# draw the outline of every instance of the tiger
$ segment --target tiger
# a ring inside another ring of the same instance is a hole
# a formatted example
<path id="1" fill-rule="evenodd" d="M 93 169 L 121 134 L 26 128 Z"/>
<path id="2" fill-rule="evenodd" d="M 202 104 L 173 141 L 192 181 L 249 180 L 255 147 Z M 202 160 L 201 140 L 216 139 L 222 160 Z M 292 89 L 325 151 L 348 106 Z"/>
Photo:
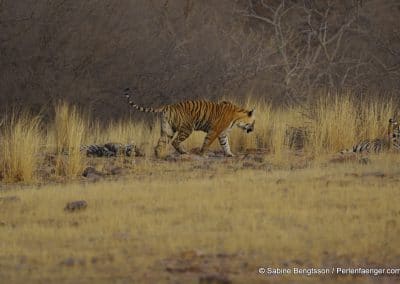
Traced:
<path id="1" fill-rule="evenodd" d="M 381 138 L 370 140 L 366 140 L 359 143 L 355 145 L 350 149 L 341 150 L 340 154 L 357 153 L 368 153 L 373 152 L 378 153 L 391 150 L 400 150 L 400 126 L 398 122 L 392 118 L 389 120 L 386 138 Z"/>
<path id="2" fill-rule="evenodd" d="M 161 113 L 161 134 L 155 149 L 155 153 L 156 157 L 162 157 L 167 145 L 171 142 L 172 146 L 180 155 L 189 153 L 182 147 L 181 143 L 187 139 L 194 131 L 202 131 L 207 133 L 199 154 L 204 156 L 212 143 L 218 138 L 220 145 L 224 152 L 225 156 L 232 157 L 234 156 L 230 148 L 228 136 L 231 130 L 235 125 L 247 133 L 253 132 L 255 127 L 255 109 L 247 110 L 227 101 L 223 101 L 218 103 L 204 100 L 193 100 L 185 101 L 175 104 L 166 105 L 155 108 L 138 106 L 131 100 L 130 89 L 128 88 L 124 90 L 124 94 L 130 106 L 142 112 L 153 113 Z"/>
<path id="3" fill-rule="evenodd" d="M 126 144 L 124 145 L 120 143 L 105 143 L 107 144 L 98 145 L 100 144 L 82 145 L 80 148 L 80 152 L 85 153 L 89 157 L 105 157 L 126 156 L 128 157 L 133 156 L 142 156 L 144 155 L 140 149 L 134 144 Z"/>

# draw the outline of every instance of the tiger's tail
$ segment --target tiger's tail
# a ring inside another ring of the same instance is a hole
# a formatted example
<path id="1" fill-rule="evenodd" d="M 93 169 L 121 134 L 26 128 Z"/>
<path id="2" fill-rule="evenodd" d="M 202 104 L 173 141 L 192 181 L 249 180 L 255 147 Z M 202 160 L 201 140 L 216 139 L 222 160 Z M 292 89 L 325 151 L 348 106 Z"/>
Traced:
<path id="1" fill-rule="evenodd" d="M 141 112 L 145 112 L 158 113 L 163 111 L 163 108 L 159 108 L 155 109 L 150 107 L 143 107 L 139 106 L 132 101 L 131 98 L 130 93 L 130 89 L 128 88 L 127 87 L 124 91 L 124 95 L 127 99 L 129 105 L 135 109 L 141 111 Z"/>

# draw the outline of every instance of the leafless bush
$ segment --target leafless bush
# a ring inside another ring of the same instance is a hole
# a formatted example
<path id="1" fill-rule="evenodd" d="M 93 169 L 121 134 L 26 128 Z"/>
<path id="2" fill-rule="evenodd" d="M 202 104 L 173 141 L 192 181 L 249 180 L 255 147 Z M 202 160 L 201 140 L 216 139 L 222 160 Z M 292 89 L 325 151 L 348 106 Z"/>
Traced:
<path id="1" fill-rule="evenodd" d="M 144 105 L 157 105 L 188 99 L 205 97 L 215 99 L 228 95 L 243 97 L 249 93 L 279 103 L 299 104 L 305 102 L 320 89 L 350 89 L 361 97 L 367 93 L 379 95 L 396 93 L 400 88 L 399 72 L 400 64 L 399 54 L 400 32 L 397 27 L 399 5 L 396 0 L 343 1 L 317 0 L 313 1 L 277 0 L 272 1 L 254 0 L 221 1 L 159 0 L 88 1 L 58 0 L 50 1 L 22 1 L 0 0 L 0 108 L 4 109 L 12 105 L 25 105 L 38 110 L 63 98 L 85 106 L 97 117 L 111 118 L 129 114 L 128 108 L 121 96 L 121 90 L 126 87 L 136 88 L 137 94 L 134 99 Z"/>

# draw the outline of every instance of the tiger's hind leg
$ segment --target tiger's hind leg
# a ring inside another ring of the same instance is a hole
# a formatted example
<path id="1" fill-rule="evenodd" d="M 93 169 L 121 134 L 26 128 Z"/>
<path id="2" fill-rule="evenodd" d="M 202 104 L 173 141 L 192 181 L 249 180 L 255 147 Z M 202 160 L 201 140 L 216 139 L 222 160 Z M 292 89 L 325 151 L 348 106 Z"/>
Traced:
<path id="1" fill-rule="evenodd" d="M 155 153 L 156 157 L 160 158 L 164 157 L 167 149 L 167 146 L 171 140 L 173 136 L 162 134 L 158 141 L 157 145 L 155 148 Z"/>
<path id="2" fill-rule="evenodd" d="M 156 157 L 161 158 L 164 156 L 167 148 L 167 146 L 172 139 L 175 133 L 165 117 L 163 117 L 161 121 L 161 135 L 155 148 L 155 153 Z"/>
<path id="3" fill-rule="evenodd" d="M 178 153 L 183 154 L 187 154 L 187 151 L 182 147 L 181 143 L 187 139 L 193 131 L 192 129 L 186 128 L 178 131 L 177 137 L 172 141 L 172 145 L 176 150 Z"/>
<path id="4" fill-rule="evenodd" d="M 201 155 L 204 155 L 210 146 L 219 135 L 220 133 L 212 130 L 208 132 L 204 140 L 203 145 L 200 152 Z"/>

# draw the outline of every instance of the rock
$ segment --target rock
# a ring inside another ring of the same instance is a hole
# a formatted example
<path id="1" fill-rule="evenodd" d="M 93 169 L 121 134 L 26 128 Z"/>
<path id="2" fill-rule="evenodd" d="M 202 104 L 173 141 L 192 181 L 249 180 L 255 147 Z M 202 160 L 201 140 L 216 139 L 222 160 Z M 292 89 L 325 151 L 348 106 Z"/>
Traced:
<path id="1" fill-rule="evenodd" d="M 82 176 L 86 177 L 90 174 L 97 173 L 96 169 L 92 167 L 88 167 L 83 171 Z"/>
<path id="2" fill-rule="evenodd" d="M 204 276 L 200 276 L 199 279 L 199 284 L 230 284 L 233 282 L 226 277 L 221 275 L 206 275 Z"/>
<path id="3" fill-rule="evenodd" d="M 86 177 L 89 181 L 95 182 L 102 178 L 104 175 L 104 174 L 96 170 L 96 169 L 92 167 L 88 167 L 83 171 L 82 176 Z"/>
<path id="4" fill-rule="evenodd" d="M 74 212 L 72 211 L 74 211 L 86 209 L 88 204 L 87 203 L 85 200 L 80 200 L 76 201 L 72 201 L 67 203 L 64 209 L 66 211 Z"/>

